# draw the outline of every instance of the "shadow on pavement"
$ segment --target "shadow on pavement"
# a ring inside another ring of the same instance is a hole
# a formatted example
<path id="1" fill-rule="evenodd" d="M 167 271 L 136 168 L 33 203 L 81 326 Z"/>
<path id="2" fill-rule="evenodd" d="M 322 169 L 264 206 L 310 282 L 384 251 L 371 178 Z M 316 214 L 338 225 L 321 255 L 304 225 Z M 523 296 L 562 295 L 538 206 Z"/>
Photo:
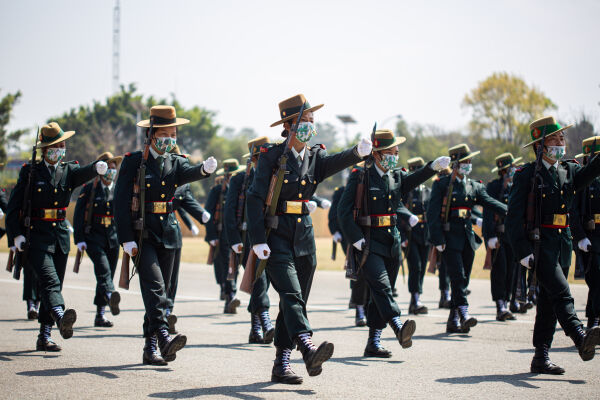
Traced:
<path id="1" fill-rule="evenodd" d="M 153 370 L 159 372 L 169 372 L 173 370 L 167 367 L 156 367 L 144 366 L 138 363 L 139 364 L 132 364 L 109 366 L 88 367 L 72 368 L 64 368 L 48 369 L 18 372 L 17 375 L 28 376 L 46 377 L 51 376 L 68 376 L 73 374 L 84 373 L 90 374 L 109 379 L 116 379 L 120 377 L 113 372 L 124 371 L 128 371 Z"/>
<path id="2" fill-rule="evenodd" d="M 202 348 L 221 349 L 238 350 L 253 351 L 254 349 L 258 349 L 267 347 L 271 347 L 271 345 L 252 344 L 246 343 L 233 343 L 229 344 L 187 344 L 185 347 L 186 349 L 191 348 Z"/>
<path id="3" fill-rule="evenodd" d="M 507 374 L 472 376 L 436 379 L 436 382 L 455 384 L 478 384 L 488 382 L 503 382 L 520 388 L 539 389 L 539 387 L 531 383 L 531 381 L 540 383 L 547 382 L 562 382 L 577 385 L 587 383 L 583 380 L 579 380 L 543 377 L 537 377 L 541 375 L 530 373 L 518 373 L 516 374 Z"/>
<path id="4" fill-rule="evenodd" d="M 303 390 L 285 389 L 281 386 L 275 387 L 270 387 L 278 384 L 270 382 L 261 382 L 251 384 L 231 386 L 219 386 L 203 388 L 188 389 L 176 391 L 153 393 L 147 396 L 153 398 L 166 399 L 193 398 L 203 396 L 207 396 L 222 395 L 228 397 L 247 400 L 251 400 L 264 399 L 260 395 L 260 393 L 270 394 L 279 393 L 282 395 L 290 394 L 309 396 L 313 396 L 317 394 L 312 390 Z"/>
<path id="5" fill-rule="evenodd" d="M 445 332 L 435 333 L 437 334 L 427 335 L 415 335 L 411 338 L 414 340 L 422 340 L 447 341 L 460 342 L 465 341 L 471 336 L 468 334 L 462 334 L 458 333 L 454 334 L 449 334 Z M 395 338 L 384 338 L 381 340 L 388 341 L 392 341 L 396 342 L 399 341 Z"/>
<path id="6" fill-rule="evenodd" d="M 361 366 L 365 367 L 374 366 L 373 362 L 374 363 L 397 364 L 405 363 L 404 361 L 398 360 L 393 360 L 382 358 L 371 357 L 357 356 L 353 356 L 349 357 L 334 357 L 328 360 L 327 363 L 338 363 L 351 366 Z M 300 359 L 291 361 L 292 364 L 299 364 L 304 365 L 304 361 Z"/>
<path id="7" fill-rule="evenodd" d="M 34 350 L 20 350 L 22 351 L 8 352 L 0 352 L 0 361 L 12 361 L 12 357 L 33 357 L 52 358 L 56 358 L 60 356 L 55 353 L 50 353 Z"/>
<path id="8" fill-rule="evenodd" d="M 552 348 L 550 349 L 550 353 L 558 352 L 563 353 L 575 353 L 579 354 L 577 348 L 573 346 L 568 346 L 570 347 Z M 534 352 L 534 347 L 526 349 L 522 349 L 506 350 L 509 352 L 516 353 L 533 354 Z"/>

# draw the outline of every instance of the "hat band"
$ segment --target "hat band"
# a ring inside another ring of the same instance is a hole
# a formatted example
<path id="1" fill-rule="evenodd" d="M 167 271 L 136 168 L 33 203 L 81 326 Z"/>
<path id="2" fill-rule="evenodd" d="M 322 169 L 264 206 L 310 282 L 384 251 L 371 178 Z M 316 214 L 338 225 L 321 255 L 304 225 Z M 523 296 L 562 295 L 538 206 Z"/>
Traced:
<path id="1" fill-rule="evenodd" d="M 61 128 L 58 135 L 53 137 L 43 135 L 42 133 L 41 138 L 41 142 L 44 143 L 51 142 L 60 138 L 64 135 L 64 132 Z"/>
<path id="2" fill-rule="evenodd" d="M 293 115 L 300 112 L 302 105 L 298 106 L 296 106 L 284 109 L 280 111 L 281 117 L 282 119 L 291 115 Z M 310 105 L 307 100 L 305 104 L 306 105 L 305 109 L 310 109 Z"/>
<path id="3" fill-rule="evenodd" d="M 561 129 L 561 128 L 560 124 L 550 124 L 534 128 L 530 133 L 533 140 L 541 139 L 542 135 L 542 134 L 547 135 L 557 131 Z"/>
<path id="4" fill-rule="evenodd" d="M 238 166 L 227 166 L 229 167 L 225 167 L 224 170 L 226 172 L 232 172 L 237 170 Z"/>
<path id="5" fill-rule="evenodd" d="M 465 157 L 469 156 L 470 153 L 459 153 L 461 154 L 456 153 L 451 155 L 450 156 L 450 157 L 452 161 L 457 161 L 455 160 L 461 159 Z"/>
<path id="6" fill-rule="evenodd" d="M 496 163 L 498 168 L 502 168 L 508 165 L 513 165 L 511 164 L 515 161 L 512 159 L 503 159 L 505 160 L 501 160 Z"/>
<path id="7" fill-rule="evenodd" d="M 599 151 L 600 151 L 600 144 L 599 144 L 592 145 L 587 145 L 583 146 L 582 151 L 584 155 L 587 155 L 595 153 Z"/>
<path id="8" fill-rule="evenodd" d="M 150 119 L 153 124 L 158 124 L 163 125 L 176 123 L 177 118 L 165 118 L 157 116 L 150 116 Z"/>
<path id="9" fill-rule="evenodd" d="M 395 140 L 395 138 L 375 138 L 374 142 L 373 140 L 373 145 L 375 148 L 379 148 L 389 146 L 393 144 Z"/>

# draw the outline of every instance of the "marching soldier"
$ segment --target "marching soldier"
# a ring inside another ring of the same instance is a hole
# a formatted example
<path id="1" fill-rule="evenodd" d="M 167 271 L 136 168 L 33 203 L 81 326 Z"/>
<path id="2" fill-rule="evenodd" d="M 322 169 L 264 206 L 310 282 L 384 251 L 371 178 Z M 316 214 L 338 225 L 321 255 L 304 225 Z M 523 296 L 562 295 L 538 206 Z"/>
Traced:
<path id="1" fill-rule="evenodd" d="M 536 162 L 527 163 L 516 172 L 509 200 L 509 211 L 505 221 L 507 232 L 517 259 L 526 268 L 535 267 L 534 273 L 539 285 L 539 291 L 533 337 L 535 352 L 531 365 L 531 373 L 564 374 L 565 370 L 550 361 L 548 352 L 552 342 L 557 320 L 561 325 L 566 335 L 572 339 L 583 361 L 594 358 L 596 345 L 600 344 L 600 327 L 592 328 L 585 333 L 575 311 L 566 276 L 570 265 L 572 248 L 569 211 L 575 198 L 575 191 L 587 187 L 600 173 L 600 158 L 594 155 L 584 168 L 575 162 L 561 161 L 566 150 L 564 131 L 571 126 L 562 127 L 550 116 L 533 121 L 529 126 L 532 140 L 525 148 L 532 146 L 538 157 Z"/>
<path id="2" fill-rule="evenodd" d="M 492 297 L 497 309 L 496 320 L 501 321 L 512 320 L 516 319 L 507 306 L 511 299 L 513 276 L 521 266 L 516 263 L 511 247 L 505 234 L 504 218 L 486 208 L 483 213 L 483 223 L 482 232 L 487 248 L 491 253 L 492 262 L 490 280 Z M 510 153 L 504 153 L 495 158 L 496 166 L 492 169 L 492 173 L 497 172 L 499 177 L 488 183 L 486 190 L 489 196 L 507 205 L 514 174 L 516 170 L 515 166 L 523 157 L 516 158 Z"/>
<path id="3" fill-rule="evenodd" d="M 369 328 L 369 336 L 364 353 L 364 357 L 391 357 L 391 352 L 381 346 L 380 339 L 383 329 L 389 324 L 402 348 L 412 347 L 412 337 L 416 328 L 415 321 L 407 319 L 403 323 L 400 318 L 401 312 L 392 295 L 392 289 L 396 280 L 401 259 L 400 238 L 397 226 L 397 212 L 407 217 L 411 228 L 418 223 L 418 217 L 407 211 L 402 202 L 403 197 L 420 184 L 435 175 L 435 171 L 447 167 L 449 162 L 449 157 L 441 157 L 410 174 L 395 168 L 398 162 L 398 145 L 406 141 L 405 137 L 395 137 L 391 130 L 380 130 L 375 132 L 372 151 L 373 163 L 366 163 L 364 169 L 354 171 L 351 175 L 338 205 L 338 218 L 345 237 L 357 250 L 360 258 L 366 257 L 364 265 L 358 265 L 370 291 L 370 299 L 367 311 L 367 324 Z M 352 212 L 360 205 L 355 202 L 358 197 L 364 198 L 360 215 L 356 221 Z M 363 187 L 364 193 L 360 193 L 359 184 Z"/>
<path id="4" fill-rule="evenodd" d="M 477 319 L 469 315 L 468 310 L 467 292 L 475 251 L 480 245 L 482 241 L 472 230 L 472 209 L 475 204 L 482 205 L 503 216 L 506 214 L 506 205 L 499 202 L 488 195 L 483 184 L 468 178 L 472 168 L 471 159 L 480 152 L 471 152 L 467 144 L 460 144 L 449 149 L 449 154 L 453 164 L 453 170 L 451 175 L 442 177 L 433 184 L 429 206 L 426 214 L 431 243 L 436 247 L 446 265 L 451 283 L 451 299 L 452 307 L 450 311 L 446 329 L 447 333 L 466 333 L 477 324 Z"/>
<path id="5" fill-rule="evenodd" d="M 421 184 L 409 192 L 404 198 L 405 207 L 418 218 L 418 223 L 413 227 L 411 227 L 403 221 L 399 223 L 399 227 L 401 234 L 404 253 L 408 266 L 408 287 L 411 297 L 409 308 L 409 314 L 428 314 L 428 309 L 420 300 L 423 288 L 423 284 L 430 248 L 425 216 L 431 192 L 425 185 Z M 408 170 L 412 173 L 426 164 L 420 156 L 407 160 Z"/>
<path id="6" fill-rule="evenodd" d="M 438 251 L 434 248 L 430 248 L 430 256 L 429 263 L 435 262 L 435 265 L 429 265 L 429 272 L 435 273 L 436 268 L 438 271 L 438 279 L 439 283 L 438 287 L 440 291 L 440 299 L 438 304 L 438 308 L 451 309 L 450 278 L 447 271 L 447 267 L 442 257 L 438 255 L 434 260 L 431 256 L 435 253 L 436 255 Z M 450 175 L 452 172 L 452 168 L 447 168 L 438 172 L 436 177 L 434 178 L 434 182 L 438 181 L 441 177 Z M 427 234 L 429 234 L 429 230 L 427 230 Z"/>
<path id="7" fill-rule="evenodd" d="M 138 122 L 138 126 L 146 129 L 146 143 L 144 152 L 127 153 L 122 163 L 114 194 L 115 208 L 115 217 L 118 239 L 127 255 L 135 259 L 145 311 L 143 330 L 145 341 L 143 356 L 143 364 L 164 365 L 175 359 L 176 352 L 185 346 L 187 339 L 185 335 L 170 336 L 168 332 L 167 312 L 168 302 L 167 296 L 176 250 L 181 247 L 181 232 L 173 211 L 172 199 L 178 186 L 205 178 L 216 170 L 216 160 L 210 157 L 200 165 L 191 166 L 187 158 L 170 152 L 176 145 L 177 127 L 189 123 L 187 119 L 177 118 L 174 106 L 153 106 L 150 111 L 150 119 Z"/>
<path id="8" fill-rule="evenodd" d="M 316 265 L 316 252 L 312 222 L 305 202 L 313 195 L 318 184 L 328 177 L 358 162 L 371 151 L 371 141 L 363 138 L 356 147 L 331 156 L 327 155 L 323 145 L 308 147 L 307 143 L 316 132 L 313 113 L 324 105 L 310 106 L 301 93 L 279 103 L 280 119 L 271 126 L 284 125 L 282 136 L 290 138 L 281 144 L 270 144 L 262 147 L 256 172 L 247 198 L 248 230 L 254 253 L 260 260 L 266 260 L 267 276 L 280 296 L 279 314 L 277 318 L 275 335 L 276 357 L 272 372 L 272 381 L 290 384 L 302 383 L 302 377 L 291 371 L 290 358 L 293 347 L 298 346 L 302 354 L 309 376 L 316 376 L 322 372 L 322 364 L 333 355 L 333 344 L 325 341 L 317 348 L 312 342 L 312 332 L 306 313 L 306 306 Z M 265 203 L 270 199 L 269 188 L 273 173 L 278 167 L 278 161 L 282 155 L 287 158 L 284 177 L 277 204 Z M 266 204 L 277 209 L 276 215 L 265 218 L 263 211 Z M 268 237 L 266 227 L 270 228 Z"/>
<path id="9" fill-rule="evenodd" d="M 38 315 L 40 331 L 36 345 L 36 350 L 51 351 L 60 351 L 61 347 L 51 339 L 51 327 L 56 323 L 63 338 L 68 340 L 73 334 L 73 326 L 77 317 L 75 309 L 66 309 L 62 295 L 62 289 L 70 245 L 69 231 L 65 222 L 66 212 L 73 190 L 98 175 L 105 175 L 108 165 L 103 161 L 97 161 L 82 168 L 77 161 L 62 162 L 66 152 L 65 141 L 76 133 L 72 131 L 64 132 L 56 122 L 52 122 L 42 127 L 36 147 L 41 150 L 42 162 L 23 164 L 16 185 L 11 194 L 7 209 L 7 219 L 6 223 L 9 245 L 14 246 L 27 263 L 24 268 L 34 272 L 40 292 L 41 303 Z M 27 196 L 31 206 L 29 216 L 24 203 Z M 24 230 L 29 229 L 29 234 Z"/>
<path id="10" fill-rule="evenodd" d="M 113 219 L 114 215 L 113 199 L 114 191 L 114 182 L 122 157 L 114 157 L 112 153 L 106 151 L 96 159 L 107 163 L 108 169 L 105 175 L 97 178 L 90 184 L 84 185 L 77 201 L 74 214 L 74 240 L 80 253 L 87 252 L 94 265 L 94 271 L 96 278 L 96 291 L 94 300 L 97 310 L 93 326 L 100 327 L 112 327 L 113 323 L 105 318 L 105 308 L 108 304 L 112 315 L 119 315 L 120 294 L 114 288 L 113 280 L 119 256 L 119 247 L 116 230 Z"/>

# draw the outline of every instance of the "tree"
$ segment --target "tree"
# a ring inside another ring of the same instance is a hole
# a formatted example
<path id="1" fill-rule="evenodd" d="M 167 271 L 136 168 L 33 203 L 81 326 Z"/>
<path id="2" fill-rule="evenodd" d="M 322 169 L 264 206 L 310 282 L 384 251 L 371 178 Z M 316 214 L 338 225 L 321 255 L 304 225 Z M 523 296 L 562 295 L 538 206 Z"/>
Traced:
<path id="1" fill-rule="evenodd" d="M 568 129 L 564 134 L 567 146 L 567 151 L 566 158 L 574 158 L 574 156 L 582 152 L 582 141 L 587 138 L 594 136 L 594 127 L 590 120 L 591 119 L 582 112 L 578 120 L 573 127 Z"/>
<path id="2" fill-rule="evenodd" d="M 464 97 L 461 107 L 471 109 L 472 117 L 470 124 L 470 132 L 480 134 L 485 137 L 493 138 L 514 144 L 524 144 L 530 140 L 528 127 L 529 123 L 542 116 L 548 111 L 556 108 L 555 104 L 542 92 L 538 89 L 530 86 L 520 77 L 503 72 L 493 74 L 483 81 L 479 83 L 477 87 Z"/>
<path id="3" fill-rule="evenodd" d="M 15 93 L 7 93 L 0 101 L 0 162 L 5 163 L 7 159 L 7 155 L 6 146 L 18 142 L 20 138 L 28 130 L 19 130 L 9 133 L 6 128 L 10 121 L 13 109 L 20 99 L 22 94 L 19 90 Z"/>

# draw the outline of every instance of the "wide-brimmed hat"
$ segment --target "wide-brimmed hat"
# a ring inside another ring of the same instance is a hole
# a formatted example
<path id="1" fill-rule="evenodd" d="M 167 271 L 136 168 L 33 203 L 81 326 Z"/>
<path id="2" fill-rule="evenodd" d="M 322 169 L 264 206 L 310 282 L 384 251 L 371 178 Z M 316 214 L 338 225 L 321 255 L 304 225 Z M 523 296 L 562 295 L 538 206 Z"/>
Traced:
<path id="1" fill-rule="evenodd" d="M 39 148 L 47 147 L 66 140 L 75 134 L 75 131 L 70 131 L 64 132 L 56 122 L 50 122 L 49 124 L 45 125 L 41 128 L 40 132 L 36 146 Z"/>
<path id="2" fill-rule="evenodd" d="M 178 126 L 190 123 L 188 119 L 176 117 L 176 111 L 173 106 L 163 105 L 153 106 L 150 110 L 150 119 L 140 121 L 136 125 L 143 128 L 149 128 L 151 124 L 149 123 L 152 118 L 152 124 L 153 128 Z"/>
<path id="3" fill-rule="evenodd" d="M 122 156 L 114 156 L 113 153 L 109 152 L 104 152 L 98 156 L 96 160 L 99 161 L 103 161 L 109 164 L 113 162 L 117 164 L 117 168 L 119 166 L 123 158 Z"/>
<path id="4" fill-rule="evenodd" d="M 222 175 L 226 174 L 224 173 L 230 174 L 234 174 L 240 171 L 245 169 L 245 166 L 240 166 L 238 160 L 234 159 L 227 159 L 222 162 L 223 167 L 216 171 L 217 176 Z"/>
<path id="5" fill-rule="evenodd" d="M 248 142 L 248 148 L 251 152 L 253 147 L 254 149 L 253 156 L 259 154 L 261 146 L 267 143 L 269 143 L 269 138 L 265 136 L 261 136 L 263 137 L 256 138 L 249 141 Z M 250 157 L 250 152 L 244 154 L 242 158 L 246 158 Z"/>
<path id="6" fill-rule="evenodd" d="M 449 157 L 450 155 L 451 162 L 455 162 L 455 161 L 459 162 L 467 160 L 472 158 L 480 153 L 480 151 L 476 151 L 472 152 L 467 144 L 463 143 L 452 147 L 448 149 Z"/>
<path id="7" fill-rule="evenodd" d="M 373 151 L 382 151 L 403 143 L 406 141 L 406 137 L 398 136 L 396 137 L 392 131 L 387 129 L 382 129 L 375 132 L 373 144 Z"/>
<path id="8" fill-rule="evenodd" d="M 516 166 L 517 163 L 522 160 L 522 156 L 516 158 L 509 152 L 498 155 L 495 159 L 496 166 L 491 170 L 492 173 L 501 170 L 509 168 L 512 166 Z"/>
<path id="9" fill-rule="evenodd" d="M 600 136 L 596 136 L 587 138 L 582 141 L 582 153 L 576 155 L 575 158 L 581 158 L 585 156 L 589 156 L 594 154 L 600 151 Z"/>
<path id="10" fill-rule="evenodd" d="M 556 121 L 553 116 L 547 116 L 534 121 L 529 125 L 530 133 L 532 141 L 522 147 L 525 148 L 537 142 L 542 140 L 544 137 L 548 137 L 563 131 L 573 126 L 573 124 L 562 127 Z"/>
<path id="11" fill-rule="evenodd" d="M 413 168 L 421 167 L 424 165 L 425 165 L 424 159 L 420 157 L 415 157 L 407 160 L 407 165 L 409 168 Z"/>
<path id="12" fill-rule="evenodd" d="M 283 101 L 279 103 L 280 120 L 270 125 L 272 127 L 279 125 L 283 123 L 292 119 L 298 115 L 302 105 L 306 103 L 306 106 L 304 112 L 310 111 L 312 112 L 322 108 L 325 104 L 320 104 L 316 106 L 312 107 L 310 105 L 303 94 L 298 94 Z"/>

